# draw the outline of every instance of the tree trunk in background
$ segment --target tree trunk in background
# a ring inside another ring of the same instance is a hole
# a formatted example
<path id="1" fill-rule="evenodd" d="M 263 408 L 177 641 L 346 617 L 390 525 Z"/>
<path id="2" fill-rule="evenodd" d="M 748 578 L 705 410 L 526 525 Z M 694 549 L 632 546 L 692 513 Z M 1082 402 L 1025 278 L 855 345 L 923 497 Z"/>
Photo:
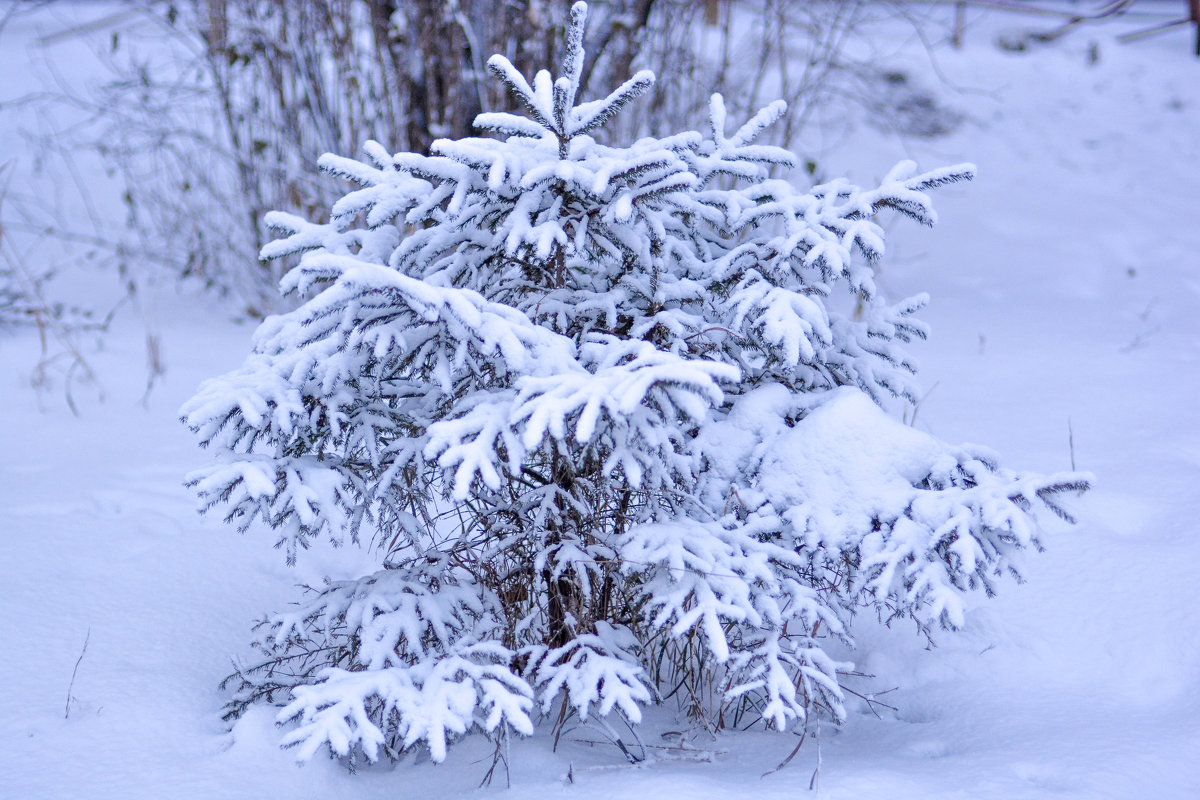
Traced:
<path id="1" fill-rule="evenodd" d="M 1200 58 L 1200 0 L 1189 0 L 1189 4 L 1190 18 L 1195 28 L 1195 55 Z"/>

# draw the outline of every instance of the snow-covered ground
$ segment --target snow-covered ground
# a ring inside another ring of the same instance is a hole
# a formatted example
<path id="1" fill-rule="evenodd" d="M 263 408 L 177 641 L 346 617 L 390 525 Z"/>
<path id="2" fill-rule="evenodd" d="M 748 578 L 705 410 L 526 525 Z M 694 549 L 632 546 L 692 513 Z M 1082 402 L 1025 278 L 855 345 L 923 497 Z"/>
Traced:
<path id="1" fill-rule="evenodd" d="M 1111 38 L 1131 23 L 1079 30 L 1053 43 L 1011 53 L 994 46 L 1001 32 L 1042 23 L 998 13 L 975 20 L 963 50 L 935 49 L 939 81 L 919 40 L 897 27 L 880 65 L 906 74 L 964 121 L 941 139 L 902 138 L 867 126 L 812 142 L 823 172 L 867 182 L 910 155 L 926 167 L 968 160 L 979 165 L 976 182 L 937 193 L 941 222 L 933 232 L 898 229 L 883 280 L 893 296 L 929 290 L 933 337 L 917 349 L 927 392 L 915 424 L 950 442 L 977 441 L 999 450 L 1007 466 L 1052 472 L 1076 466 L 1097 476 L 1076 527 L 1056 526 L 1044 537 L 1049 552 L 1029 559 L 1028 580 L 969 612 L 967 629 L 929 650 L 907 630 L 864 630 L 858 659 L 898 712 L 857 713 L 841 731 L 824 729 L 785 768 L 760 779 L 793 749 L 795 738 L 762 732 L 664 741 L 648 762 L 634 766 L 583 730 L 567 736 L 555 754 L 544 737 L 512 744 L 510 789 L 503 777 L 476 791 L 492 752 L 481 739 L 452 750 L 447 762 L 347 770 L 322 758 L 300 768 L 279 748 L 269 709 L 258 709 L 227 732 L 216 685 L 245 646 L 250 621 L 294 599 L 294 584 L 353 567 L 354 552 L 310 558 L 289 570 L 267 537 L 243 537 L 198 516 L 181 477 L 203 460 L 176 413 L 201 380 L 239 364 L 251 332 L 210 299 L 164 293 L 150 310 L 162 337 L 167 369 L 144 404 L 144 328 L 135 313 L 121 313 L 101 350 L 87 351 L 105 394 L 77 386 L 73 417 L 58 387 L 38 394 L 28 384 L 39 353 L 36 329 L 0 333 L 0 798 L 430 797 L 803 797 L 820 760 L 814 796 L 837 798 L 1200 798 L 1200 444 L 1195 404 L 1200 388 L 1200 67 L 1183 32 L 1122 46 Z M 0 102 L 33 88 L 28 64 L 44 52 L 36 37 L 62 24 L 29 16 L 0 31 Z M 0 161 L 29 158 L 11 118 L 0 117 Z M 78 293 L 108 279 L 68 268 L 63 275 Z"/>

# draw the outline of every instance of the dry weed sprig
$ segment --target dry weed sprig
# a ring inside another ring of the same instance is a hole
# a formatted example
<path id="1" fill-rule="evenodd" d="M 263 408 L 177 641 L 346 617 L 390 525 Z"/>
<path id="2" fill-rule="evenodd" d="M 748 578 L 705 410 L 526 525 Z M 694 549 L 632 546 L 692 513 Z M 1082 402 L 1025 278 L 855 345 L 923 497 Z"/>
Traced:
<path id="1" fill-rule="evenodd" d="M 98 386 L 95 372 L 84 355 L 76 337 L 79 328 L 67 323 L 47 300 L 42 290 L 42 281 L 29 266 L 24 253 L 20 251 L 7 233 L 4 220 L 5 202 L 12 177 L 12 166 L 10 162 L 0 166 L 0 251 L 9 274 L 16 280 L 20 306 L 17 310 L 20 316 L 32 320 L 39 333 L 40 358 L 33 371 L 32 382 L 36 388 L 45 388 L 49 383 L 49 368 L 65 358 L 68 362 L 64 380 L 64 391 L 67 404 L 74 415 L 80 415 L 72 394 L 72 385 L 76 381 L 97 386 L 101 399 L 104 391 Z M 51 347 L 52 342 L 59 346 L 57 352 Z"/>

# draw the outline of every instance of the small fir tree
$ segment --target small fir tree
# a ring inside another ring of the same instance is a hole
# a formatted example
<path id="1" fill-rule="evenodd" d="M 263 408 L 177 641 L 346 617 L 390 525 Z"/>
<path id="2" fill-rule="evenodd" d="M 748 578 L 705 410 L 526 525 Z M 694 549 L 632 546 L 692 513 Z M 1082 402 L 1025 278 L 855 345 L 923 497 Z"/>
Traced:
<path id="1" fill-rule="evenodd" d="M 777 102 L 731 133 L 719 95 L 711 100 L 711 128 L 617 147 L 598 144 L 592 135 L 652 84 L 644 71 L 601 100 L 578 101 L 585 4 L 575 5 L 561 78 L 540 71 L 530 84 L 500 55 L 487 64 L 521 103 L 525 114 L 483 113 L 475 123 L 497 137 L 436 142 L 431 155 L 397 154 L 369 141 L 364 162 L 326 154 L 320 168 L 359 186 L 334 205 L 327 225 L 276 212 L 269 223 L 287 236 L 264 247 L 264 259 L 303 254 L 282 288 L 304 300 L 295 311 L 264 321 L 242 369 L 206 383 L 183 411 L 187 424 L 222 458 L 190 479 L 207 507 L 219 506 L 242 531 L 259 520 L 275 531 L 289 561 L 316 539 L 367 541 L 380 553 L 380 570 L 357 580 L 329 583 L 293 610 L 263 622 L 262 663 L 239 671 L 231 715 L 260 700 L 284 702 L 277 720 L 294 723 L 284 741 L 306 758 L 326 745 L 339 756 L 394 757 L 421 745 L 439 762 L 451 740 L 473 731 L 531 734 L 542 715 L 640 719 L 641 708 L 674 686 L 697 721 L 713 727 L 756 719 L 784 730 L 822 712 L 838 722 L 846 715 L 839 675 L 852 667 L 829 654 L 861 608 L 913 619 L 924 629 L 962 625 L 964 593 L 1019 572 L 1018 551 L 1038 546 L 1034 513 L 1039 506 L 1066 517 L 1058 496 L 1087 488 L 1080 475 L 1030 476 L 1003 470 L 980 448 L 949 447 L 890 418 L 877 405 L 892 395 L 916 401 L 915 367 L 903 345 L 927 333 L 915 316 L 925 296 L 889 302 L 873 281 L 885 242 L 876 215 L 889 208 L 926 225 L 936 220 L 925 190 L 972 176 L 968 164 L 920 174 L 906 161 L 869 190 L 839 180 L 804 192 L 768 174 L 793 165 L 793 154 L 754 141 L 785 109 Z M 839 313 L 825 302 L 839 289 L 856 301 L 854 313 Z"/>

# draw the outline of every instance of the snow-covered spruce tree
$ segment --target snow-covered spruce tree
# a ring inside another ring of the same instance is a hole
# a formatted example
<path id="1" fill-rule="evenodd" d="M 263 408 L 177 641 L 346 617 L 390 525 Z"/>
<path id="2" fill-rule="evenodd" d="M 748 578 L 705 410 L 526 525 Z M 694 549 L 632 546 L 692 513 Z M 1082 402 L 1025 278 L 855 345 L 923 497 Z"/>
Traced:
<path id="1" fill-rule="evenodd" d="M 293 724 L 284 741 L 306 758 L 326 745 L 339 756 L 393 757 L 421 745 L 439 762 L 451 740 L 472 731 L 531 734 L 538 717 L 623 715 L 630 723 L 673 686 L 705 684 L 712 697 L 692 697 L 688 710 L 715 727 L 730 713 L 786 729 L 822 712 L 839 721 L 846 715 L 838 674 L 851 667 L 826 653 L 861 608 L 951 629 L 963 623 L 963 595 L 1018 570 L 1018 551 L 1038 546 L 1033 514 L 1039 505 L 1066 517 L 1058 496 L 1087 488 L 1079 475 L 1027 476 L 1000 469 L 984 450 L 949 447 L 890 418 L 876 403 L 892 395 L 915 399 L 914 365 L 901 345 L 926 333 L 914 316 L 925 297 L 887 302 L 872 279 L 885 243 L 875 215 L 889 209 L 930 225 L 935 218 L 924 190 L 971 176 L 969 165 L 922 173 L 904 162 L 871 190 L 838 181 L 803 192 L 766 171 L 791 165 L 792 154 L 753 141 L 784 109 L 774 104 L 731 133 L 720 96 L 711 101 L 711 131 L 643 139 L 623 148 L 598 145 L 590 135 L 650 86 L 653 75 L 640 72 L 605 99 L 578 102 L 585 4 L 578 3 L 561 78 L 540 71 L 530 84 L 500 55 L 488 67 L 524 105 L 525 115 L 485 113 L 475 123 L 497 137 L 436 142 L 431 155 L 391 154 L 370 141 L 364 163 L 327 154 L 320 167 L 359 186 L 334 205 L 328 225 L 276 213 L 269 222 L 287 236 L 264 247 L 265 259 L 304 254 L 282 285 L 305 300 L 296 311 L 264 321 L 242 369 L 206 383 L 184 409 L 185 420 L 222 458 L 191 478 L 203 501 L 243 529 L 260 520 L 276 532 L 289 561 L 318 537 L 367 542 L 379 551 L 380 570 L 355 581 L 333 582 L 262 627 L 263 662 L 238 672 L 233 714 L 259 700 L 283 702 L 278 721 Z M 857 299 L 854 314 L 837 314 L 825 303 L 835 290 Z"/>

